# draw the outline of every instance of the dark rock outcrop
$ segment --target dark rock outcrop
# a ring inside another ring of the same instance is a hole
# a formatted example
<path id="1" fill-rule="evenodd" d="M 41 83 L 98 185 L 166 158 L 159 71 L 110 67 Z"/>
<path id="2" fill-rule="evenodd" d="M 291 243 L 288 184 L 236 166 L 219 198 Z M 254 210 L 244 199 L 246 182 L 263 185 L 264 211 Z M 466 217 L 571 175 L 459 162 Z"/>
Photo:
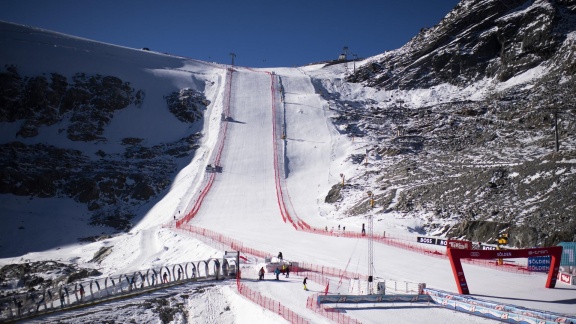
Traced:
<path id="1" fill-rule="evenodd" d="M 443 83 L 458 85 L 467 85 L 485 78 L 495 78 L 501 81 L 505 81 L 550 59 L 561 51 L 568 54 L 574 50 L 567 48 L 562 49 L 562 45 L 568 33 L 575 31 L 576 5 L 573 0 L 557 1 L 553 0 L 541 1 L 536 5 L 533 0 L 513 0 L 509 1 L 491 0 L 463 0 L 437 25 L 428 29 L 424 29 L 402 48 L 387 53 L 382 57 L 364 66 L 357 68 L 357 72 L 349 77 L 348 81 L 365 83 L 370 86 L 386 89 L 401 89 L 426 88 Z M 569 72 L 574 69 L 573 58 L 566 68 Z"/>
<path id="2" fill-rule="evenodd" d="M 378 200 L 376 211 L 383 214 L 391 212 L 423 220 L 423 229 L 432 234 L 492 243 L 499 234 L 510 233 L 509 244 L 519 247 L 550 245 L 575 239 L 576 185 L 576 125 L 573 120 L 576 103 L 576 72 L 575 64 L 576 0 L 522 0 L 506 1 L 484 0 L 464 0 L 435 27 L 423 30 L 402 48 L 382 55 L 361 67 L 346 80 L 389 91 L 391 99 L 387 102 L 372 102 L 365 98 L 353 102 L 320 80 L 313 81 L 320 93 L 328 95 L 334 115 L 332 120 L 341 133 L 356 137 L 361 136 L 366 143 L 366 154 L 355 152 L 349 156 L 362 172 L 347 182 L 348 191 L 373 189 Z M 426 89 L 446 83 L 462 88 L 473 85 L 486 93 L 472 100 L 461 99 L 431 104 L 405 102 L 400 95 L 414 89 Z M 346 203 L 348 215 L 362 215 L 365 198 Z M 502 82 L 538 66 L 531 77 L 519 78 L 501 88 Z M 554 126 L 557 114 L 560 152 L 555 152 Z M 328 199 L 334 195 L 331 189 L 326 202 L 338 204 L 349 199 L 344 190 L 340 201 Z M 487 81 L 487 86 L 475 84 L 479 80 Z"/>
<path id="3" fill-rule="evenodd" d="M 7 142 L 0 145 L 0 193 L 34 197 L 69 197 L 80 203 L 84 203 L 93 214 L 90 221 L 92 225 L 112 227 L 117 230 L 127 230 L 131 228 L 134 215 L 133 208 L 154 198 L 169 185 L 177 169 L 177 160 L 192 155 L 198 146 L 196 142 L 202 135 L 195 133 L 170 143 L 165 143 L 146 147 L 144 138 L 124 138 L 121 143 L 126 149 L 121 153 L 109 153 L 99 150 L 94 158 L 79 150 L 65 149 L 45 144 L 28 144 L 18 141 Z M 112 121 L 115 112 L 131 105 L 139 106 L 144 98 L 144 91 L 132 89 L 129 84 L 114 76 L 89 75 L 77 73 L 70 79 L 53 72 L 48 79 L 44 75 L 33 77 L 20 76 L 16 67 L 8 65 L 4 72 L 0 72 L 0 122 L 22 122 L 17 135 L 26 138 L 41 136 L 40 127 L 61 123 L 68 126 L 60 130 L 72 141 L 108 141 L 103 136 L 105 127 Z M 190 89 L 184 89 L 177 95 L 167 96 L 168 109 L 182 122 L 191 123 L 201 121 L 207 101 L 202 94 Z"/>

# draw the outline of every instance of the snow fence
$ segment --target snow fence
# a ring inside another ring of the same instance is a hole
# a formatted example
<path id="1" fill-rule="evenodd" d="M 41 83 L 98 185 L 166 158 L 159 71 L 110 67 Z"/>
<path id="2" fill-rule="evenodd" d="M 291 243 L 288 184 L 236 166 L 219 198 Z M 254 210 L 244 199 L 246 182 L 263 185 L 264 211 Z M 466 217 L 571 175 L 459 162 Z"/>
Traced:
<path id="1" fill-rule="evenodd" d="M 219 280 L 236 276 L 236 272 L 230 270 L 238 268 L 235 266 L 231 266 L 226 259 L 210 259 L 165 266 L 89 280 L 80 281 L 61 285 L 57 287 L 47 288 L 41 291 L 31 291 L 27 293 L 17 294 L 0 298 L 0 321 L 9 320 L 18 320 L 64 310 L 87 306 L 102 302 L 130 296 L 189 282 L 212 280 Z"/>
<path id="2" fill-rule="evenodd" d="M 243 284 L 238 284 L 238 292 L 243 296 L 262 307 L 282 317 L 291 323 L 302 324 L 306 324 L 310 323 L 309 321 L 288 308 L 282 305 L 281 303 L 263 295 L 258 292 L 251 289 Z"/>

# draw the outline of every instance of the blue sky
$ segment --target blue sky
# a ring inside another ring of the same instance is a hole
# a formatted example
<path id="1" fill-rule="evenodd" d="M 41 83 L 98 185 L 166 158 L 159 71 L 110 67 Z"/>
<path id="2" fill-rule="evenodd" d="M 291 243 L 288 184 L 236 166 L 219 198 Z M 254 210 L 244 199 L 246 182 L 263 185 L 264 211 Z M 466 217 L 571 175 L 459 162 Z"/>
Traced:
<path id="1" fill-rule="evenodd" d="M 0 20 L 33 26 L 113 44 L 137 48 L 147 47 L 152 50 L 220 63 L 231 63 L 231 52 L 236 54 L 235 63 L 242 66 L 261 67 L 299 66 L 318 61 L 336 59 L 345 45 L 359 57 L 368 57 L 401 47 L 424 27 L 433 27 L 460 1 L 456 0 L 330 0 L 301 0 L 279 1 L 249 0 L 240 1 L 218 0 L 189 1 L 171 0 L 163 1 L 133 0 L 53 0 L 0 0 Z"/>

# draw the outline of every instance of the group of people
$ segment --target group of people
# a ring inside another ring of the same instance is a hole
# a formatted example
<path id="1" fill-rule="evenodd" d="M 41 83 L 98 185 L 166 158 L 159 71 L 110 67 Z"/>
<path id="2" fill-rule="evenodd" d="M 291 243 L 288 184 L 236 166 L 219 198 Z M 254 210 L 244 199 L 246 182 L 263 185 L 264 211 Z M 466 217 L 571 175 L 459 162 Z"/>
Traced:
<path id="1" fill-rule="evenodd" d="M 258 273 L 259 273 L 259 277 L 258 280 L 264 280 L 264 276 L 265 272 L 264 267 L 261 267 L 261 268 Z M 279 276 L 282 271 L 277 267 L 274 272 L 276 279 L 274 280 L 279 280 Z M 288 265 L 284 265 L 283 268 L 285 267 L 285 277 L 288 278 L 289 276 L 289 269 L 290 269 Z M 303 282 L 304 290 L 308 290 L 307 287 L 307 278 L 306 276 L 303 280 Z"/>
<path id="2" fill-rule="evenodd" d="M 276 276 L 276 280 L 279 280 L 279 276 L 281 273 L 285 275 L 285 278 L 289 278 L 289 274 L 290 270 L 289 265 L 285 264 L 282 266 L 282 270 L 281 270 L 277 267 L 274 272 L 275 276 Z"/>
<path id="3" fill-rule="evenodd" d="M 337 230 L 340 231 L 345 232 L 345 228 L 346 228 L 345 226 L 341 227 L 339 224 Z M 330 231 L 330 233 L 332 233 L 336 230 L 335 229 L 333 225 Z M 328 231 L 328 226 L 325 226 L 325 231 Z"/>
<path id="4" fill-rule="evenodd" d="M 276 280 L 279 280 L 279 276 L 281 273 L 285 275 L 285 278 L 289 278 L 290 268 L 290 266 L 286 264 L 284 264 L 281 271 L 279 267 L 276 267 L 274 273 L 276 277 Z M 259 275 L 258 280 L 264 280 L 265 271 L 263 266 L 261 268 L 258 273 Z"/>
<path id="5" fill-rule="evenodd" d="M 276 267 L 275 271 L 274 269 L 275 280 L 279 280 L 279 278 L 280 274 L 284 274 L 285 278 L 289 278 L 290 270 L 290 265 L 286 263 L 283 263 L 281 269 L 280 267 Z M 258 272 L 258 280 L 264 280 L 265 270 L 262 266 Z M 282 252 L 278 252 L 277 259 L 281 262 L 283 262 L 283 256 Z M 306 276 L 303 280 L 303 282 L 304 290 L 308 290 L 306 284 L 307 286 L 307 278 Z"/>

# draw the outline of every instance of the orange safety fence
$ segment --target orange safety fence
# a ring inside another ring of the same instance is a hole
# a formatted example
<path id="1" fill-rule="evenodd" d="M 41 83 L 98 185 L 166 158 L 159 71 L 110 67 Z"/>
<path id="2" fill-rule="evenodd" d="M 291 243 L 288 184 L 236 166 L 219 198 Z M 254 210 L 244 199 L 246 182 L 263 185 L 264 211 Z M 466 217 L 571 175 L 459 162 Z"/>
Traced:
<path id="1" fill-rule="evenodd" d="M 306 323 L 310 323 L 309 321 L 288 308 L 282 305 L 281 303 L 263 295 L 259 292 L 251 289 L 243 284 L 238 284 L 238 292 L 245 297 L 251 301 L 257 304 L 282 317 L 291 323 L 302 324 Z"/>
<path id="2" fill-rule="evenodd" d="M 337 309 L 331 308 L 326 308 L 322 305 L 317 304 L 318 294 L 313 295 L 308 297 L 306 307 L 311 310 L 337 323 L 342 324 L 360 324 L 361 322 L 351 318 L 343 313 L 338 311 Z"/>
<path id="3" fill-rule="evenodd" d="M 297 230 L 317 234 L 350 238 L 370 238 L 365 233 L 327 230 L 327 228 L 318 228 L 312 227 L 298 217 L 295 212 L 286 188 L 285 179 L 279 170 L 283 163 L 279 158 L 279 150 L 277 139 L 279 134 L 276 128 L 277 119 L 276 110 L 276 101 L 277 81 L 275 75 L 271 74 L 271 83 L 273 118 L 273 138 L 275 142 L 274 147 L 274 160 L 276 191 L 279 207 L 284 222 L 289 222 Z M 212 173 L 205 178 L 203 187 L 200 191 L 190 211 L 182 218 L 175 222 L 175 227 L 198 235 L 220 243 L 240 252 L 264 258 L 270 256 L 270 253 L 247 247 L 246 248 L 242 242 L 210 230 L 187 224 L 198 212 L 204 199 L 210 190 L 216 175 Z M 389 234 L 383 233 L 383 235 L 372 235 L 372 239 L 376 242 L 412 251 L 426 255 L 447 259 L 446 252 L 431 248 L 411 241 L 415 237 L 393 237 Z M 331 276 L 350 279 L 354 278 L 367 279 L 364 275 L 334 268 L 303 263 L 298 263 L 298 267 L 293 267 L 293 272 L 300 272 L 305 271 L 318 273 L 322 276 Z M 463 259 L 464 262 L 512 272 L 530 273 L 527 269 L 514 265 L 498 266 L 495 262 L 488 260 L 475 260 Z M 219 163 L 226 136 L 226 124 L 220 130 L 214 161 L 217 166 Z M 231 82 L 233 70 L 228 71 L 224 100 L 224 111 L 229 115 L 230 107 Z M 343 314 L 330 312 L 320 308 L 322 313 L 331 314 L 329 318 L 343 316 L 343 321 L 338 320 L 339 323 L 357 323 L 357 321 L 351 320 Z M 316 278 L 314 274 L 311 279 Z"/>

